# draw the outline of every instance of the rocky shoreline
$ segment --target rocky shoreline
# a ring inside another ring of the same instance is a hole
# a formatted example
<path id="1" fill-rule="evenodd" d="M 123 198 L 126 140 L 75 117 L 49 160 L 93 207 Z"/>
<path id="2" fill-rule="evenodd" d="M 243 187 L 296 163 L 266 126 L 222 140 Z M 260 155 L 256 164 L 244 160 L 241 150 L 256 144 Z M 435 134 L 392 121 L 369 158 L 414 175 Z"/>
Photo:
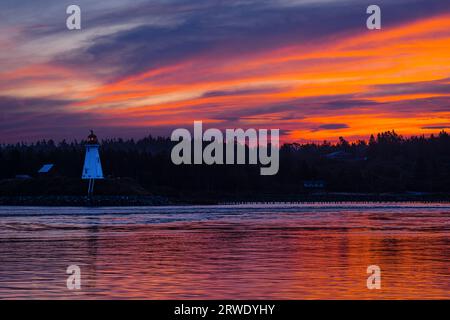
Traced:
<path id="1" fill-rule="evenodd" d="M 359 202 L 409 202 L 450 203 L 450 195 L 444 194 L 404 193 L 400 194 L 388 193 L 381 194 L 333 193 L 318 193 L 314 194 L 288 195 L 282 197 L 273 195 L 247 196 L 226 196 L 222 197 L 214 196 L 200 196 L 171 197 L 152 195 L 96 195 L 92 197 L 72 195 L 73 196 L 57 195 L 27 196 L 0 196 L 0 205 L 11 206 L 65 206 L 82 207 L 89 206 L 94 207 L 117 206 L 156 206 L 179 205 L 230 205 L 252 203 L 268 204 L 277 203 L 311 203 L 315 202 L 326 203 Z"/>
<path id="2" fill-rule="evenodd" d="M 91 206 L 97 207 L 106 206 L 161 206 L 174 204 L 167 199 L 167 198 L 159 196 L 95 196 L 90 198 L 86 196 L 0 196 L 0 205 L 17 206 L 72 206 L 76 207 Z"/>

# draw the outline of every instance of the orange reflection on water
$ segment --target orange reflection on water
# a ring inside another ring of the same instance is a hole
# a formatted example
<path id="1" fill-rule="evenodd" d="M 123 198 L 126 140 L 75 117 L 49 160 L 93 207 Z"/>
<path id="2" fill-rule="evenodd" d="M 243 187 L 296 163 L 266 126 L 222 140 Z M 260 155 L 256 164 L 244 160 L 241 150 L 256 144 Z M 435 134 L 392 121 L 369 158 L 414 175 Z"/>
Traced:
<path id="1" fill-rule="evenodd" d="M 254 208 L 225 208 L 215 209 L 191 207 L 178 214 L 153 213 L 119 214 L 73 217 L 63 224 L 64 217 L 55 226 L 44 221 L 27 223 L 27 229 L 15 218 L 9 218 L 0 225 L 1 255 L 3 259 L 0 269 L 0 297 L 61 298 L 192 299 L 409 299 L 450 298 L 449 266 L 450 256 L 448 249 L 449 235 L 450 207 L 429 208 L 425 207 L 345 208 L 263 207 Z M 79 264 L 83 274 L 82 291 L 77 293 L 67 291 L 65 268 L 70 264 Z M 369 265 L 377 265 L 381 267 L 382 290 L 369 290 L 366 285 L 367 275 L 366 270 Z M 14 236 L 5 231 L 15 225 Z"/>

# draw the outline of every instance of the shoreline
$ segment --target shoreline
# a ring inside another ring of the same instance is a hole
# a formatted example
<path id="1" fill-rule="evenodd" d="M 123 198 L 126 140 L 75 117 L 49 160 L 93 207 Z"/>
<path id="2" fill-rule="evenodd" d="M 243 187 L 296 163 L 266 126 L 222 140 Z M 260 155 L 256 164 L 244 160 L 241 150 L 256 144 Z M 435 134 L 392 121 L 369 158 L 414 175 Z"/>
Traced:
<path id="1" fill-rule="evenodd" d="M 110 196 L 100 195 L 91 197 L 83 196 L 53 195 L 43 196 L 0 196 L 0 206 L 26 206 L 59 207 L 107 207 L 111 206 L 122 207 L 150 206 L 195 205 L 235 205 L 256 204 L 260 205 L 269 204 L 338 203 L 379 203 L 383 202 L 400 203 L 412 202 L 429 203 L 450 203 L 450 194 L 406 193 L 399 194 L 391 193 L 376 194 L 366 193 L 318 193 L 314 194 L 289 195 L 283 196 L 276 195 L 244 196 L 203 197 L 199 196 L 183 197 L 171 197 L 152 195 L 153 196 L 133 195 L 128 196 L 122 195 Z"/>

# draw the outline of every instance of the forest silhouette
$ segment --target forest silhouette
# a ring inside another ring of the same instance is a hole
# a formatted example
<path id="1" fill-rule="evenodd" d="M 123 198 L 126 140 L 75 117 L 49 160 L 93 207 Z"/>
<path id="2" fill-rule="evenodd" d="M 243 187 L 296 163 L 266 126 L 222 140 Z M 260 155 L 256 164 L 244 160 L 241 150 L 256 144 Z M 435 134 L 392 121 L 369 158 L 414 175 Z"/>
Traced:
<path id="1" fill-rule="evenodd" d="M 349 142 L 341 137 L 337 143 L 304 144 L 286 143 L 280 147 L 280 172 L 274 176 L 260 176 L 259 165 L 173 165 L 170 159 L 170 153 L 174 143 L 168 138 L 150 136 L 137 140 L 111 139 L 102 141 L 100 151 L 105 180 L 98 183 L 98 192 L 110 194 L 152 194 L 188 198 L 219 198 L 236 199 L 256 197 L 260 195 L 292 195 L 315 192 L 345 192 L 358 193 L 409 192 L 448 193 L 450 189 L 450 135 L 444 131 L 428 137 L 423 136 L 401 137 L 394 130 L 371 136 L 368 141 Z M 58 142 L 44 140 L 29 144 L 22 143 L 2 145 L 0 149 L 0 196 L 44 194 L 84 194 L 84 187 L 70 188 L 71 184 L 83 185 L 80 177 L 85 154 L 84 141 Z M 37 182 L 46 179 L 37 175 L 38 168 L 47 163 L 53 163 L 57 173 L 46 184 Z M 22 175 L 29 175 L 34 182 L 14 182 Z M 308 182 L 313 181 L 324 183 L 318 188 L 309 188 Z M 109 181 L 116 181 L 107 191 L 102 190 L 102 184 L 107 185 Z M 125 182 L 130 188 L 120 186 L 117 181 Z M 44 185 L 54 185 L 51 192 Z"/>

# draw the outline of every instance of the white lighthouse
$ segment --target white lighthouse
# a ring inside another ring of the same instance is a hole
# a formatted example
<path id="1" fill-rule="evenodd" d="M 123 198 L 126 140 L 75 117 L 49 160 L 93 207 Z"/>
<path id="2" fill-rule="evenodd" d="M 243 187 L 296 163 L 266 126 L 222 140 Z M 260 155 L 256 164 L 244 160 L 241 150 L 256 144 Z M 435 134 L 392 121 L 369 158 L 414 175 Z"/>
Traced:
<path id="1" fill-rule="evenodd" d="M 92 196 L 94 188 L 94 183 L 96 179 L 103 179 L 103 173 L 99 153 L 99 148 L 100 146 L 97 138 L 91 129 L 91 133 L 88 137 L 87 142 L 85 146 L 86 148 L 86 152 L 83 170 L 82 175 L 82 180 L 89 180 L 88 192 L 88 196 Z"/>

